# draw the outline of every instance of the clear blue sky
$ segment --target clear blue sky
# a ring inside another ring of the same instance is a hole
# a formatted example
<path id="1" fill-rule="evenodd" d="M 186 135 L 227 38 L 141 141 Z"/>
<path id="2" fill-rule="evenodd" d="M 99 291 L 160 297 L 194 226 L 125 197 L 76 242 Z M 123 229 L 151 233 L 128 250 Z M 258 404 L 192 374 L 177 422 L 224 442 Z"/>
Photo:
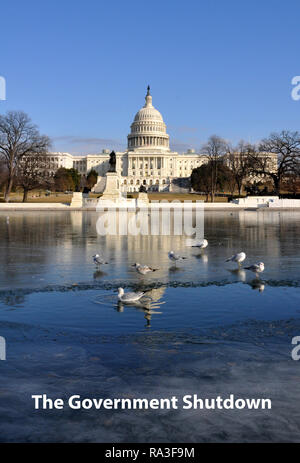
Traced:
<path id="1" fill-rule="evenodd" d="M 154 106 L 163 114 L 173 147 L 181 151 L 189 147 L 199 148 L 211 134 L 217 134 L 235 142 L 242 138 L 254 142 L 274 131 L 300 129 L 300 102 L 291 99 L 291 78 L 300 74 L 300 36 L 299 32 L 300 0 L 206 0 L 152 0 L 104 1 L 100 0 L 70 1 L 13 1 L 3 0 L 0 9 L 0 75 L 5 77 L 7 84 L 7 101 L 0 101 L 0 111 L 24 109 L 43 132 L 54 138 L 54 149 L 76 153 L 97 153 L 103 148 L 124 149 L 129 128 L 135 113 L 144 103 L 146 87 L 150 83 Z"/>

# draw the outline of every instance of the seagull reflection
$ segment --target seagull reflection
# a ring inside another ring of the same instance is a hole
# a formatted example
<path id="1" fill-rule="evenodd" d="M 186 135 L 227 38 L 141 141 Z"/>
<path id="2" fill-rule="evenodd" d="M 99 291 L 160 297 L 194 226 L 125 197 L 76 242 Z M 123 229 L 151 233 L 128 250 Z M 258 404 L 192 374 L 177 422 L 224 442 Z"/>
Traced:
<path id="1" fill-rule="evenodd" d="M 238 268 L 236 269 L 227 269 L 232 275 L 236 276 L 239 281 L 244 282 L 246 281 L 246 272 L 242 268 Z"/>
<path id="2" fill-rule="evenodd" d="M 125 303 L 119 300 L 116 308 L 119 313 L 125 312 L 124 311 L 125 306 L 128 307 L 133 307 L 140 311 L 144 312 L 144 317 L 147 321 L 148 328 L 151 324 L 152 315 L 159 314 L 163 313 L 162 312 L 154 310 L 155 309 L 159 308 L 162 303 L 163 305 L 163 302 L 159 303 L 152 303 L 149 301 L 142 302 L 138 301 L 137 302 Z"/>
<path id="3" fill-rule="evenodd" d="M 209 263 L 208 262 L 208 257 L 205 253 L 204 255 L 202 252 L 199 254 L 194 254 L 193 256 L 198 259 L 202 259 L 200 260 L 205 264 Z"/>
<path id="4" fill-rule="evenodd" d="M 121 313 L 124 312 L 124 304 L 120 301 L 118 301 L 116 308 L 117 312 Z"/>
<path id="5" fill-rule="evenodd" d="M 263 281 L 262 281 L 258 278 L 257 278 L 253 280 L 248 284 L 252 287 L 253 290 L 258 290 L 259 292 L 263 292 L 265 289 L 265 285 Z"/>
<path id="6" fill-rule="evenodd" d="M 175 266 L 177 265 L 172 265 L 174 266 L 169 267 L 169 272 L 171 273 L 175 273 L 179 271 L 183 271 L 185 269 Z"/>
<path id="7" fill-rule="evenodd" d="M 151 315 L 150 311 L 145 310 L 145 313 L 144 318 L 145 318 L 147 322 L 146 326 L 149 327 L 151 326 L 151 322 L 152 314 Z"/>
<path id="8" fill-rule="evenodd" d="M 97 280 L 101 278 L 106 275 L 107 275 L 106 272 L 100 271 L 102 270 L 98 270 L 94 272 L 93 276 L 94 280 Z"/>

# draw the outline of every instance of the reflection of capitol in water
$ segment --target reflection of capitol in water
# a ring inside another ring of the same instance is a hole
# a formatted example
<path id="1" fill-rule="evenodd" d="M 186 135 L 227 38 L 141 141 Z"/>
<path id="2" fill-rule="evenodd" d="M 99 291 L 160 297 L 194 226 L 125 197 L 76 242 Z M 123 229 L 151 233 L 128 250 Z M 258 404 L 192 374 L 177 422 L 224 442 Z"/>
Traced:
<path id="1" fill-rule="evenodd" d="M 112 227 L 113 234 L 99 235 L 99 239 L 104 241 L 104 245 L 103 252 L 109 251 L 110 258 L 119 259 L 120 254 L 130 265 L 136 262 L 145 263 L 156 267 L 161 268 L 162 256 L 166 257 L 168 252 L 173 249 L 180 249 L 185 248 L 185 243 L 187 236 L 191 236 L 193 232 L 199 231 L 200 238 L 202 237 L 203 223 L 202 214 L 197 225 L 195 214 L 190 215 L 188 219 L 184 220 L 184 217 L 179 217 L 172 213 L 158 213 L 155 221 L 149 216 L 147 212 L 135 213 L 133 212 L 126 215 L 120 214 L 108 213 L 100 214 L 94 227 L 99 231 L 99 220 L 104 222 L 105 214 L 113 223 L 113 216 L 116 220 L 115 227 Z M 137 274 L 142 282 L 146 277 L 141 277 Z"/>
<path id="2" fill-rule="evenodd" d="M 263 245 L 266 253 L 271 252 L 275 256 L 280 253 L 280 237 L 290 222 L 295 220 L 289 213 L 285 216 L 282 212 L 278 213 L 244 211 L 224 212 L 205 212 L 204 225 L 202 216 L 196 221 L 195 210 L 185 225 L 182 217 L 181 226 L 175 225 L 174 214 L 170 213 L 170 221 L 164 225 L 164 219 L 162 215 L 159 216 L 159 222 L 154 230 L 151 226 L 151 221 L 147 213 L 139 215 L 134 213 L 129 213 L 128 217 L 117 214 L 114 234 L 108 234 L 98 238 L 104 240 L 106 248 L 116 255 L 126 249 L 128 257 L 132 256 L 135 263 L 137 254 L 141 254 L 140 262 L 144 261 L 148 264 L 159 261 L 162 252 L 167 253 L 172 249 L 181 249 L 186 247 L 186 238 L 196 231 L 201 236 L 221 231 L 224 226 L 224 231 L 218 239 L 223 242 L 227 227 L 236 229 L 238 235 L 246 239 L 249 246 L 257 248 L 258 245 Z M 127 228 L 127 220 L 132 224 L 131 231 L 138 230 L 137 234 L 132 233 L 128 234 L 123 233 Z M 91 225 L 97 227 L 98 217 L 94 216 Z M 203 261 L 207 260 L 204 253 Z M 235 245 L 231 240 L 229 244 Z M 161 233 L 156 233 L 158 228 Z"/>
<path id="3" fill-rule="evenodd" d="M 256 249 L 263 246 L 264 250 L 264 254 L 272 253 L 274 257 L 280 255 L 280 251 L 283 244 L 282 237 L 291 226 L 290 224 L 295 221 L 295 217 L 291 211 L 279 212 L 259 211 L 249 211 L 241 210 L 239 211 L 229 212 L 225 214 L 218 212 L 216 218 L 216 213 L 210 212 L 205 212 L 205 221 L 204 234 L 206 230 L 213 230 L 217 223 L 219 227 L 224 227 L 225 231 L 227 227 L 233 228 L 243 239 L 247 241 L 247 245 Z"/>
<path id="4" fill-rule="evenodd" d="M 101 236 L 111 235 L 136 236 L 140 235 L 145 236 L 191 236 L 195 235 L 199 239 L 203 238 L 204 213 L 203 209 L 190 209 L 180 208 L 173 211 L 171 209 L 155 210 L 142 209 L 137 212 L 123 211 L 110 211 L 99 213 L 96 225 L 97 234 Z"/>
<path id="5" fill-rule="evenodd" d="M 86 211 L 30 213 L 9 212 L 10 221 L 5 220 L 7 213 L 0 215 L 1 252 L 0 257 L 0 281 L 5 287 L 42 284 L 52 283 L 65 284 L 88 281 L 97 283 L 121 281 L 125 284 L 143 284 L 153 280 L 163 283 L 176 280 L 185 281 L 208 281 L 229 278 L 244 282 L 244 275 L 232 275 L 223 271 L 225 258 L 244 249 L 249 263 L 253 260 L 267 263 L 264 275 L 270 275 L 271 264 L 274 270 L 271 278 L 281 278 L 278 263 L 282 257 L 294 256 L 293 243 L 298 243 L 299 231 L 299 214 L 295 211 L 239 211 L 225 212 L 204 211 L 204 235 L 210 243 L 202 254 L 197 250 L 186 246 L 187 235 L 182 234 L 182 230 L 174 229 L 174 213 L 170 213 L 170 227 L 169 234 L 142 234 L 109 234 L 102 236 L 97 233 L 97 223 L 100 217 L 99 213 Z M 179 270 L 172 273 L 168 253 L 171 249 L 189 257 L 178 265 Z M 150 275 L 140 276 L 131 265 L 135 262 L 152 266 L 161 270 Z M 96 270 L 91 257 L 97 252 L 102 254 L 110 264 Z M 149 217 L 139 217 L 132 213 L 128 218 L 134 221 L 138 217 L 143 226 Z M 202 227 L 201 223 L 197 225 L 194 214 L 191 221 L 192 227 Z M 119 215 L 117 219 L 117 225 L 124 219 Z M 159 228 L 163 224 L 159 215 Z"/>

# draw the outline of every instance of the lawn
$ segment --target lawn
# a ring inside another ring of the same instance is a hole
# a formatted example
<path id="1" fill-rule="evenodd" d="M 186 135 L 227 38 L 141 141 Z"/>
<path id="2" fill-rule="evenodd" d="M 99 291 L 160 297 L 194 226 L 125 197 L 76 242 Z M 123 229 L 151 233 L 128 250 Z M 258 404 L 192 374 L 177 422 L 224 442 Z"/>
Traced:
<path id="1" fill-rule="evenodd" d="M 28 195 L 27 203 L 65 203 L 70 204 L 72 199 L 72 194 L 66 194 L 62 192 L 53 192 L 48 196 L 46 196 L 44 191 L 37 190 L 39 191 L 31 191 Z M 192 193 L 179 193 L 149 192 L 148 195 L 150 201 L 160 201 L 165 200 L 170 201 L 190 201 L 194 202 L 199 201 L 204 201 L 206 196 Z M 21 191 L 11 193 L 10 198 L 10 202 L 14 202 L 18 203 L 22 202 L 23 195 Z M 216 197 L 214 202 L 228 202 L 227 197 Z M 90 193 L 88 198 L 96 198 L 102 195 L 98 194 Z M 136 198 L 139 193 L 129 193 L 128 196 L 130 198 Z M 3 193 L 0 193 L 0 202 L 4 202 L 4 197 Z"/>
<path id="2" fill-rule="evenodd" d="M 163 200 L 174 201 L 174 200 L 181 201 L 190 201 L 194 202 L 199 201 L 205 201 L 206 197 L 203 195 L 192 193 L 149 193 L 148 195 L 150 201 L 159 200 L 159 201 Z M 228 201 L 227 197 L 216 197 L 214 202 L 228 202 Z"/>
<path id="3" fill-rule="evenodd" d="M 199 201 L 205 201 L 206 197 L 203 195 L 192 193 L 177 193 L 153 192 L 149 192 L 148 195 L 150 202 L 153 201 L 159 201 L 166 200 L 171 202 L 172 201 L 190 201 L 194 202 Z M 228 202 L 228 201 L 227 197 L 215 197 L 215 202 Z M 130 198 L 136 198 L 138 194 L 139 193 L 129 193 L 128 196 Z"/>
<path id="4" fill-rule="evenodd" d="M 46 197 L 45 192 L 33 191 L 28 194 L 27 203 L 65 203 L 70 204 L 72 198 L 72 194 L 66 194 L 59 192 L 54 192 L 47 196 Z M 23 196 L 22 192 L 13 192 L 10 196 L 10 202 L 21 203 Z M 4 202 L 4 197 L 3 193 L 0 193 L 0 202 Z"/>

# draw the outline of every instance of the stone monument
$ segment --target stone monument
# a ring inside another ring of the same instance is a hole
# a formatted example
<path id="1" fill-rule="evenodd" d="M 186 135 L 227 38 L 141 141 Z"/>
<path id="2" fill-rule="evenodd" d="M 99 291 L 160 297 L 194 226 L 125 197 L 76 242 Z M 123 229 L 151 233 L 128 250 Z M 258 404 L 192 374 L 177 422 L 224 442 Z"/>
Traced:
<path id="1" fill-rule="evenodd" d="M 80 192 L 73 192 L 73 194 L 70 206 L 73 207 L 78 208 L 82 208 L 83 206 L 83 194 Z"/>
<path id="2" fill-rule="evenodd" d="M 147 191 L 144 185 L 141 185 L 139 189 L 139 191 L 136 202 L 136 206 L 140 208 L 141 207 L 143 207 L 148 206 L 149 202 Z"/>
<path id="3" fill-rule="evenodd" d="M 116 155 L 114 151 L 110 152 L 110 157 L 109 162 L 110 166 L 109 170 L 106 174 L 106 182 L 105 189 L 104 189 L 102 197 L 101 196 L 100 201 L 107 201 L 107 200 L 115 202 L 119 200 L 120 199 L 119 178 L 119 177 L 116 171 Z"/>

